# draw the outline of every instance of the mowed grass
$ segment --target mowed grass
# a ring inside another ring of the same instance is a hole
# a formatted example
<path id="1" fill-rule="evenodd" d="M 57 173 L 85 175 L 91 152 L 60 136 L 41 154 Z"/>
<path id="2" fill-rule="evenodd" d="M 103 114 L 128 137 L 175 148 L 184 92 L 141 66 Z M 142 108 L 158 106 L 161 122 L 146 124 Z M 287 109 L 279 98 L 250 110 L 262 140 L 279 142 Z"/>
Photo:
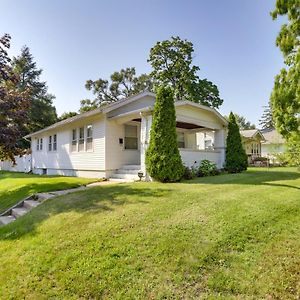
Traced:
<path id="1" fill-rule="evenodd" d="M 178 184 L 138 183 L 101 186 L 49 200 L 12 224 L 0 229 L 0 298 L 7 299 L 195 299 L 298 299 L 300 291 L 300 173 L 292 168 L 251 169 L 245 173 L 202 178 Z"/>
<path id="2" fill-rule="evenodd" d="M 11 172 L 0 171 L 0 213 L 4 211 L 19 201 L 28 196 L 35 193 L 40 192 L 45 192 L 57 190 L 60 190 L 77 187 L 81 185 L 86 184 L 95 180 L 81 178 L 77 178 L 57 176 L 42 176 L 30 174 Z"/>

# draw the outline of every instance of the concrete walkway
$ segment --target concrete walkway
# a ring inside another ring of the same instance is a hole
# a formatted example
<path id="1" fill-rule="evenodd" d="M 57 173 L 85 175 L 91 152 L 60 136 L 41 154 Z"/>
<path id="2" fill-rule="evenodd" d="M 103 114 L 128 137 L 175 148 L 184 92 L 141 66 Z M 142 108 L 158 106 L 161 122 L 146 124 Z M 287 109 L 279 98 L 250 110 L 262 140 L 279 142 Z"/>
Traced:
<path id="1" fill-rule="evenodd" d="M 55 191 L 40 193 L 35 194 L 25 198 L 1 214 L 0 215 L 0 227 L 10 223 L 14 221 L 18 218 L 26 214 L 31 210 L 39 205 L 43 202 L 47 200 L 55 197 L 72 193 L 85 190 L 89 188 L 114 184 L 129 182 L 125 180 L 115 180 L 111 181 L 101 181 L 92 183 L 85 186 L 81 186 L 77 188 Z"/>

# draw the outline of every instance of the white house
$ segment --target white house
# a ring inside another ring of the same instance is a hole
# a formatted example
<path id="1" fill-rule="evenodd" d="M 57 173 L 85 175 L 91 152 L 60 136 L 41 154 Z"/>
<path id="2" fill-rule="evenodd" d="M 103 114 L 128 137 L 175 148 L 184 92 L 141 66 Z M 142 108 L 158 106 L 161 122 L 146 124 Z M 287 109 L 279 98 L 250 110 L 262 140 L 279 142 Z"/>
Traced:
<path id="1" fill-rule="evenodd" d="M 33 172 L 39 174 L 75 176 L 103 178 L 136 178 L 139 169 L 146 175 L 145 160 L 145 153 L 149 143 L 153 109 L 156 95 L 148 91 L 117 102 L 107 106 L 72 117 L 52 125 L 44 129 L 26 136 L 31 142 L 32 153 L 31 166 Z M 207 159 L 216 163 L 218 167 L 222 169 L 225 159 L 225 140 L 227 121 L 214 109 L 188 101 L 179 101 L 175 103 L 178 139 L 178 145 L 184 164 L 190 166 L 199 164 L 201 160 Z M 209 147 L 199 144 L 197 136 L 209 131 L 214 137 L 214 144 Z"/>
<path id="2" fill-rule="evenodd" d="M 241 137 L 242 139 L 242 143 L 248 158 L 248 162 L 249 164 L 253 163 L 253 160 L 258 157 L 261 157 L 261 145 L 264 140 L 265 140 L 260 130 L 256 129 L 251 129 L 249 130 L 240 130 Z"/>
<path id="3" fill-rule="evenodd" d="M 273 155 L 279 154 L 285 152 L 286 148 L 286 142 L 284 138 L 276 131 L 277 130 L 273 128 L 271 129 L 261 130 L 262 133 L 265 139 L 266 140 L 262 142 L 261 147 L 261 154 L 263 157 L 267 157 L 273 159 L 276 157 Z"/>

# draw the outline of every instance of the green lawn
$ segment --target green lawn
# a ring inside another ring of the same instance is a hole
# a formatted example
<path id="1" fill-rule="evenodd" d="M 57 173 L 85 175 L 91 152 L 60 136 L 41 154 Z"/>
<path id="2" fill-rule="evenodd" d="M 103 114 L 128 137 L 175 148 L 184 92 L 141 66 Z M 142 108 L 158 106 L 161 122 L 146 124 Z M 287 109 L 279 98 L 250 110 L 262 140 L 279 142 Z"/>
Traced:
<path id="1" fill-rule="evenodd" d="M 138 183 L 100 186 L 88 190 L 51 199 L 8 226 L 0 228 L 0 299 L 9 299 L 173 299 L 297 299 L 300 293 L 300 173 L 292 168 L 251 169 L 245 173 L 204 178 L 178 184 Z"/>
<path id="2" fill-rule="evenodd" d="M 32 175 L 21 173 L 0 171 L 0 213 L 4 211 L 13 205 L 27 196 L 39 192 L 45 192 L 64 189 L 77 187 L 81 185 L 86 184 L 95 180 L 81 178 L 77 178 L 57 176 L 46 176 Z"/>

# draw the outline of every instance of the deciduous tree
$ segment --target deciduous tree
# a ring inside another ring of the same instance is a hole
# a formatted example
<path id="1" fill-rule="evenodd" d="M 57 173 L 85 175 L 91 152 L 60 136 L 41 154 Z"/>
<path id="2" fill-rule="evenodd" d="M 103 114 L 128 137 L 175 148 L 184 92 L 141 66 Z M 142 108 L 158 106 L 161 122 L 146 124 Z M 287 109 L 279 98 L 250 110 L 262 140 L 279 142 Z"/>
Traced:
<path id="1" fill-rule="evenodd" d="M 91 91 L 95 96 L 94 100 L 87 99 L 81 100 L 81 105 L 80 112 L 83 112 L 94 109 L 100 106 L 115 102 L 119 100 L 130 96 L 146 90 L 152 90 L 152 80 L 150 76 L 146 74 L 142 74 L 139 76 L 136 75 L 136 71 L 134 67 L 130 68 L 122 69 L 118 72 L 114 72 L 110 77 L 110 81 L 105 79 L 91 80 L 87 80 L 85 86 L 87 90 Z"/>
<path id="2" fill-rule="evenodd" d="M 192 64 L 193 53 L 194 51 L 193 44 L 189 41 L 180 39 L 179 37 L 173 37 L 169 40 L 165 40 L 157 43 L 150 51 L 149 61 L 153 69 L 151 75 L 156 85 L 167 85 L 171 87 L 174 94 L 175 100 L 189 100 L 212 107 L 217 108 L 224 102 L 220 97 L 218 89 L 216 85 L 206 79 L 200 79 L 197 73 L 200 69 L 199 67 Z"/>
<path id="3" fill-rule="evenodd" d="M 300 122 L 299 114 L 300 112 L 300 0 L 289 0 L 287 1 L 277 0 L 275 9 L 271 14 L 274 20 L 279 16 L 283 16 L 287 17 L 287 21 L 281 28 L 276 40 L 276 44 L 280 49 L 283 55 L 286 67 L 282 69 L 275 79 L 274 87 L 271 96 L 271 100 L 273 116 L 277 130 L 287 139 L 294 138 L 295 135 L 299 136 L 300 134 L 299 130 Z"/>
<path id="4" fill-rule="evenodd" d="M 246 118 L 245 117 L 240 115 L 236 113 L 234 113 L 235 119 L 238 126 L 240 130 L 245 130 L 254 129 L 256 128 L 255 124 L 251 124 L 251 122 L 246 120 Z M 225 116 L 226 119 L 229 120 L 229 117 Z"/>

